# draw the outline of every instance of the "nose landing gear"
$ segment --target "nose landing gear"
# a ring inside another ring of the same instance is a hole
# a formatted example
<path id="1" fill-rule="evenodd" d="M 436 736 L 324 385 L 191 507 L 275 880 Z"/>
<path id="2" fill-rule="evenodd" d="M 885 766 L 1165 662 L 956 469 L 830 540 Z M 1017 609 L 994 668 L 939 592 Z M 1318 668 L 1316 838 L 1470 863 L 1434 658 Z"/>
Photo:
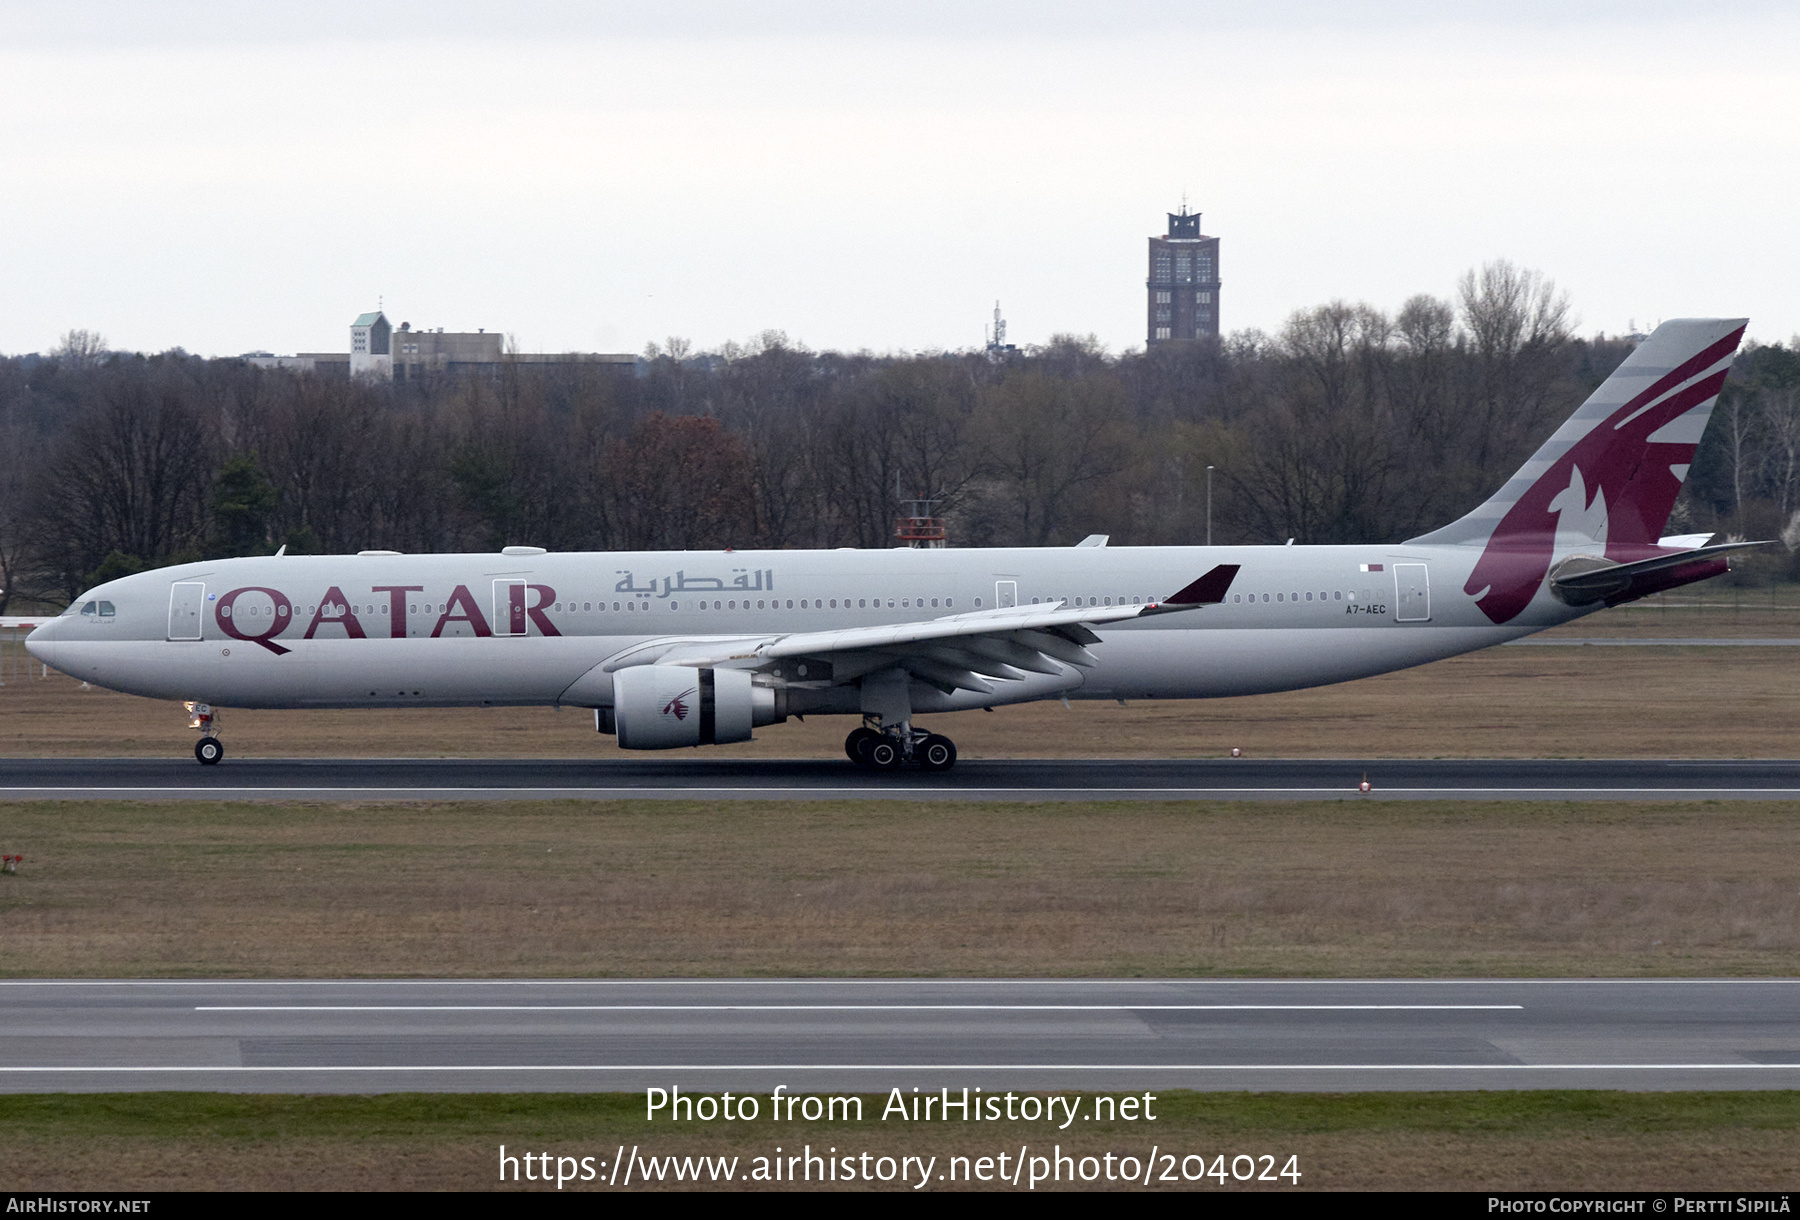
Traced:
<path id="1" fill-rule="evenodd" d="M 194 749 L 195 758 L 203 765 L 215 765 L 222 759 L 224 752 L 222 743 L 216 734 L 218 716 L 210 704 L 188 701 L 184 705 L 189 714 L 189 727 L 199 731 L 203 734 Z"/>

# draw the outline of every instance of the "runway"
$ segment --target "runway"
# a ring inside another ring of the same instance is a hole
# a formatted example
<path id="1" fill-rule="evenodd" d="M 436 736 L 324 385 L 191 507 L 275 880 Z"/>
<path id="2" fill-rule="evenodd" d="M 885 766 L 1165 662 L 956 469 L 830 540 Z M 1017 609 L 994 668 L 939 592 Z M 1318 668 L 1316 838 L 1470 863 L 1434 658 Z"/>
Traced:
<path id="1" fill-rule="evenodd" d="M 1151 760 L 964 760 L 949 773 L 931 774 L 910 768 L 886 774 L 859 770 L 843 760 L 738 760 L 684 756 L 578 759 L 233 759 L 206 768 L 189 759 L 0 759 L 0 799 L 457 800 L 534 799 L 869 799 L 1033 801 L 1378 799 L 1485 800 L 1800 799 L 1800 760 L 1169 759 Z M 1358 791 L 1365 776 L 1373 791 Z"/>
<path id="2" fill-rule="evenodd" d="M 178 1090 L 305 1092 L 631 1090 L 678 1085 L 685 1091 L 820 1091 L 1088 1089 L 1332 1090 L 1580 1088 L 1752 1089 L 1800 1087 L 1800 980 L 1441 980 L 1435 981 L 993 980 L 502 981 L 0 981 L 0 1092 Z"/>

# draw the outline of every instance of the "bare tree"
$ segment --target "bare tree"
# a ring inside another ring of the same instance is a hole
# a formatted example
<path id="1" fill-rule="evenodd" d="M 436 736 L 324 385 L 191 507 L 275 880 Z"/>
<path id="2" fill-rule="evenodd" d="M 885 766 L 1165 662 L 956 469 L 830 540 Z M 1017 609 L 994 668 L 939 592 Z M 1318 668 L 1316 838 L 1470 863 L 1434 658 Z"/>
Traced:
<path id="1" fill-rule="evenodd" d="M 1109 479 L 1130 469 L 1137 458 L 1116 380 L 1093 374 L 1059 380 L 1034 370 L 1011 375 L 985 396 L 980 416 L 984 463 L 993 490 L 989 526 L 1013 544 L 1040 546 L 1069 540 L 1068 535 L 1081 528 L 1075 520 L 1078 496 L 1096 493 Z M 1064 352 L 1085 363 L 1086 353 Z"/>
<path id="2" fill-rule="evenodd" d="M 657 413 L 642 421 L 629 437 L 610 446 L 609 465 L 616 473 L 611 482 L 611 520 L 617 547 L 629 550 L 672 549 L 714 549 L 739 545 L 754 538 L 756 529 L 752 514 L 750 462 L 741 439 L 724 431 L 716 418 L 704 416 L 667 417 Z"/>
<path id="3" fill-rule="evenodd" d="M 1800 497 L 1800 386 L 1788 385 L 1763 388 L 1758 395 L 1759 412 L 1767 445 L 1765 465 L 1767 483 L 1785 521 Z"/>
<path id="4" fill-rule="evenodd" d="M 1727 385 L 1718 402 L 1714 414 L 1720 417 L 1720 436 L 1730 474 L 1731 488 L 1731 513 L 1734 518 L 1742 514 L 1746 498 L 1746 486 L 1753 477 L 1758 455 L 1755 443 L 1758 421 L 1752 394 L 1737 385 Z"/>
<path id="5" fill-rule="evenodd" d="M 99 364 L 106 354 L 108 342 L 99 333 L 83 329 L 72 329 L 64 333 L 52 354 L 54 358 L 72 367 L 85 368 Z"/>
<path id="6" fill-rule="evenodd" d="M 113 375 L 65 438 L 59 455 L 50 466 L 50 493 L 40 500 L 41 522 L 64 588 L 72 597 L 110 555 L 126 565 L 154 565 L 188 552 L 197 558 L 205 524 L 212 463 L 212 437 L 203 414 L 196 409 L 192 387 L 179 368 L 165 364 L 136 376 Z"/>
<path id="7" fill-rule="evenodd" d="M 1551 389 L 1561 373 L 1560 352 L 1572 337 L 1573 322 L 1568 298 L 1541 274 L 1500 259 L 1465 273 L 1459 283 L 1460 312 L 1475 358 L 1472 410 L 1475 426 L 1467 436 L 1476 466 L 1484 467 L 1517 448 L 1520 439 L 1535 432 L 1552 400 Z"/>
<path id="8" fill-rule="evenodd" d="M 28 591 L 22 588 L 31 568 L 29 560 L 34 533 L 29 519 L 31 482 L 26 455 L 38 450 L 35 438 L 29 436 L 22 424 L 10 411 L 0 415 L 0 451 L 13 456 L 0 464 L 0 614 L 4 614 L 12 601 Z"/>

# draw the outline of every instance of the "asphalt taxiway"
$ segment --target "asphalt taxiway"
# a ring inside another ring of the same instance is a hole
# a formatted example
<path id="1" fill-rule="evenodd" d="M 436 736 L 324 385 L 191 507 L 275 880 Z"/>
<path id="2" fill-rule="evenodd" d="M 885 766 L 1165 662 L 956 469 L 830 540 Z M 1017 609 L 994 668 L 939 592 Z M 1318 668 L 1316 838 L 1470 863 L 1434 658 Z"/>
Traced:
<path id="1" fill-rule="evenodd" d="M 220 1090 L 297 1092 L 631 1090 L 678 1085 L 686 1091 L 1021 1089 L 1223 1089 L 1302 1090 L 1580 1088 L 1749 1089 L 1800 1087 L 1800 980 L 899 980 L 0 981 L 0 1091 Z"/>
<path id="2" fill-rule="evenodd" d="M 1492 759 L 1332 759 L 964 760 L 948 773 L 863 771 L 842 760 L 737 760 L 689 757 L 565 759 L 239 759 L 230 757 L 209 768 L 189 759 L 0 759 L 0 799 L 452 800 L 665 798 L 670 799 L 1144 800 L 1373 799 L 1494 800 L 1800 800 L 1800 760 Z"/>

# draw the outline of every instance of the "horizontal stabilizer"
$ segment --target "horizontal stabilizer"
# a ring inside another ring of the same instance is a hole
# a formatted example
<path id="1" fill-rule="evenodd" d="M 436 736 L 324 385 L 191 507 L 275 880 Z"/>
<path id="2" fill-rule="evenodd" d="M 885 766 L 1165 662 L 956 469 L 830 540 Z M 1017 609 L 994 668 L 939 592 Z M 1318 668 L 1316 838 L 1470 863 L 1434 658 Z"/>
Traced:
<path id="1" fill-rule="evenodd" d="M 1569 605 L 1589 605 L 1604 601 L 1610 606 L 1723 573 L 1729 566 L 1722 556 L 1732 551 L 1768 545 L 1766 541 L 1724 543 L 1671 553 L 1628 563 L 1617 563 L 1596 557 L 1576 555 L 1562 561 L 1550 575 L 1550 588 L 1554 596 Z"/>

